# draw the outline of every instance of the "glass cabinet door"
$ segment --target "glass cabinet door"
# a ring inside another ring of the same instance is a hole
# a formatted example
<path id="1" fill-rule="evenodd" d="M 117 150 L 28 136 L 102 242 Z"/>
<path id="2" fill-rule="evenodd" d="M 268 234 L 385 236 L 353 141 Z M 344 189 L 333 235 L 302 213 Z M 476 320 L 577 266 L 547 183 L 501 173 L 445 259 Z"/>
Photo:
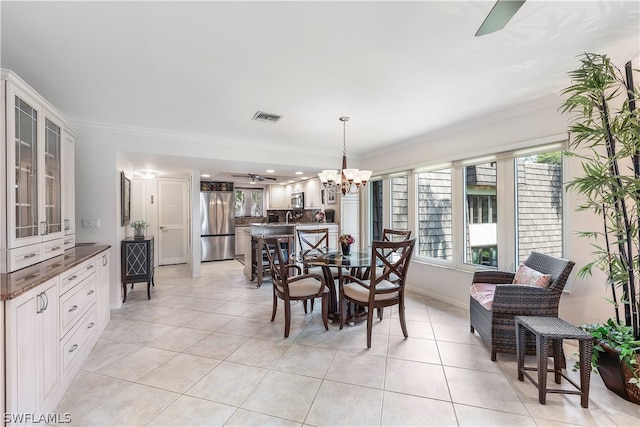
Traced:
<path id="1" fill-rule="evenodd" d="M 62 232 L 61 173 L 61 128 L 48 118 L 45 118 L 44 165 L 44 194 L 46 230 L 45 234 L 58 233 Z"/>
<path id="2" fill-rule="evenodd" d="M 22 239 L 39 235 L 38 220 L 38 199 L 38 112 L 26 102 L 19 97 L 15 95 L 15 136 L 14 140 L 15 156 L 14 162 L 15 170 L 15 226 L 14 235 L 15 239 Z"/>

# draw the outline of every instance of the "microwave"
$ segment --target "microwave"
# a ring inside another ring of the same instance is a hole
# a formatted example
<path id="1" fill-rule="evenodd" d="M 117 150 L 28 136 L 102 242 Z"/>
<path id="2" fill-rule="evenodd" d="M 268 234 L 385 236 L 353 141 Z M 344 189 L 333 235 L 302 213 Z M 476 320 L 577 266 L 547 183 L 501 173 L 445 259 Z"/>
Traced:
<path id="1" fill-rule="evenodd" d="M 291 194 L 291 208 L 294 209 L 304 209 L 304 192 L 296 192 Z"/>

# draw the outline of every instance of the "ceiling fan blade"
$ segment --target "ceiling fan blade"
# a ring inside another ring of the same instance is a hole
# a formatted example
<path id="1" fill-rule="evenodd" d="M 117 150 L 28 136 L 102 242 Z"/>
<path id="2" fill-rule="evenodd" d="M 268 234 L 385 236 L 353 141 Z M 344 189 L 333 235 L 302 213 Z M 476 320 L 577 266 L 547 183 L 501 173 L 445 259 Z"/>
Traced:
<path id="1" fill-rule="evenodd" d="M 525 2 L 525 0 L 498 0 L 493 7 L 476 33 L 475 36 L 482 36 L 499 30 L 505 27 L 505 26 Z"/>
<path id="2" fill-rule="evenodd" d="M 271 180 L 276 181 L 277 179 L 278 178 L 267 176 L 261 176 L 262 180 Z"/>

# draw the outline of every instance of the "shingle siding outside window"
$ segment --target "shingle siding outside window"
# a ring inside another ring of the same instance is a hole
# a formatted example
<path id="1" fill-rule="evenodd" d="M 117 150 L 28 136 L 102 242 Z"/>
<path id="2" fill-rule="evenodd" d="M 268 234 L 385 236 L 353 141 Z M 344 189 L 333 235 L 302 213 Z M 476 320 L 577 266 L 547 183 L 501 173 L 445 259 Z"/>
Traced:
<path id="1" fill-rule="evenodd" d="M 529 162 L 524 159 L 518 159 L 517 166 L 518 177 L 517 175 L 518 248 L 519 262 L 523 262 L 533 250 L 558 257 L 563 257 L 562 232 L 562 164 L 550 164 Z"/>
<path id="2" fill-rule="evenodd" d="M 452 260 L 452 230 L 451 169 L 442 170 L 423 173 L 417 175 L 418 185 L 417 201 L 418 215 L 418 255 L 447 260 Z"/>

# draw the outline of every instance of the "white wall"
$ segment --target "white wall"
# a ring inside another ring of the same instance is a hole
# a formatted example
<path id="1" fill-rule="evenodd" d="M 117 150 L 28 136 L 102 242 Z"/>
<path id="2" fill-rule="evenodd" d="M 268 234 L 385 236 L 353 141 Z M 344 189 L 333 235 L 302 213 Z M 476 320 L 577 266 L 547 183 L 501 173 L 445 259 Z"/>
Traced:
<path id="1" fill-rule="evenodd" d="M 212 155 L 212 150 L 202 152 L 205 146 L 173 139 L 170 135 L 163 139 L 160 135 L 128 134 L 95 127 L 76 126 L 78 136 L 76 144 L 76 201 L 77 241 L 107 243 L 112 245 L 112 259 L 120 260 L 119 242 L 126 234 L 120 223 L 120 192 L 119 171 L 124 170 L 131 176 L 131 165 L 119 151 L 150 152 L 179 155 L 193 155 L 198 152 L 206 157 Z M 557 113 L 561 100 L 559 96 L 551 96 L 500 113 L 501 119 L 490 122 L 486 119 L 461 124 L 456 128 L 423 138 L 365 159 L 362 166 L 377 172 L 403 170 L 409 166 L 461 159 L 524 146 L 567 131 L 567 118 Z M 613 309 L 601 298 L 609 296 L 603 285 L 604 277 L 594 277 L 585 282 L 575 280 L 575 273 L 590 260 L 588 245 L 575 237 L 575 232 L 592 228 L 599 220 L 588 215 L 575 213 L 577 202 L 571 194 L 566 200 L 568 205 L 566 223 L 569 228 L 565 256 L 578 264 L 570 278 L 573 283 L 571 293 L 561 297 L 560 316 L 575 324 L 607 318 L 613 314 Z M 471 277 L 470 273 L 414 262 L 409 273 L 409 287 L 460 307 L 468 307 L 468 293 Z M 119 261 L 111 264 L 112 292 L 111 306 L 119 305 L 120 285 Z M 80 225 L 83 218 L 101 218 L 100 229 L 82 229 Z M 570 176 L 580 169 L 573 158 L 566 170 Z M 265 153 L 257 150 L 249 155 L 265 162 Z M 230 152 L 221 149 L 216 155 L 231 156 Z M 270 153 L 270 157 L 277 157 L 277 153 Z"/>
<path id="2" fill-rule="evenodd" d="M 558 96 L 550 96 L 502 113 L 503 118 L 492 122 L 486 120 L 462 124 L 459 130 L 452 129 L 419 141 L 414 141 L 414 145 L 382 153 L 367 159 L 365 166 L 377 171 L 384 170 L 389 171 L 406 169 L 409 161 L 412 165 L 431 164 L 479 156 L 517 148 L 538 141 L 543 141 L 556 135 L 567 134 L 569 119 L 557 111 L 563 100 Z M 600 226 L 601 220 L 591 214 L 575 212 L 579 202 L 575 194 L 568 194 L 565 199 L 567 216 L 564 223 L 568 228 L 565 245 L 565 257 L 577 263 L 569 279 L 571 290 L 561 297 L 559 316 L 574 324 L 603 320 L 614 315 L 613 307 L 602 298 L 609 297 L 609 291 L 604 288 L 605 276 L 599 273 L 587 280 L 576 279 L 576 272 L 591 260 L 589 244 L 575 235 L 578 230 L 592 230 Z M 472 277 L 472 271 L 458 270 L 420 262 L 413 262 L 408 274 L 408 287 L 418 292 L 467 309 L 469 302 L 469 288 Z M 565 163 L 565 175 L 569 179 L 582 171 L 578 159 L 572 158 Z"/>
<path id="3" fill-rule="evenodd" d="M 131 164 L 121 156 L 117 154 L 111 139 L 98 140 L 79 129 L 75 157 L 76 179 L 76 243 L 95 243 L 111 245 L 109 257 L 117 262 L 110 262 L 110 302 L 112 308 L 119 307 L 121 302 L 120 293 L 120 241 L 126 236 L 126 229 L 120 225 L 120 171 L 124 170 L 128 177 L 132 176 Z M 89 229 L 82 228 L 82 219 L 100 219 L 100 227 Z"/>

